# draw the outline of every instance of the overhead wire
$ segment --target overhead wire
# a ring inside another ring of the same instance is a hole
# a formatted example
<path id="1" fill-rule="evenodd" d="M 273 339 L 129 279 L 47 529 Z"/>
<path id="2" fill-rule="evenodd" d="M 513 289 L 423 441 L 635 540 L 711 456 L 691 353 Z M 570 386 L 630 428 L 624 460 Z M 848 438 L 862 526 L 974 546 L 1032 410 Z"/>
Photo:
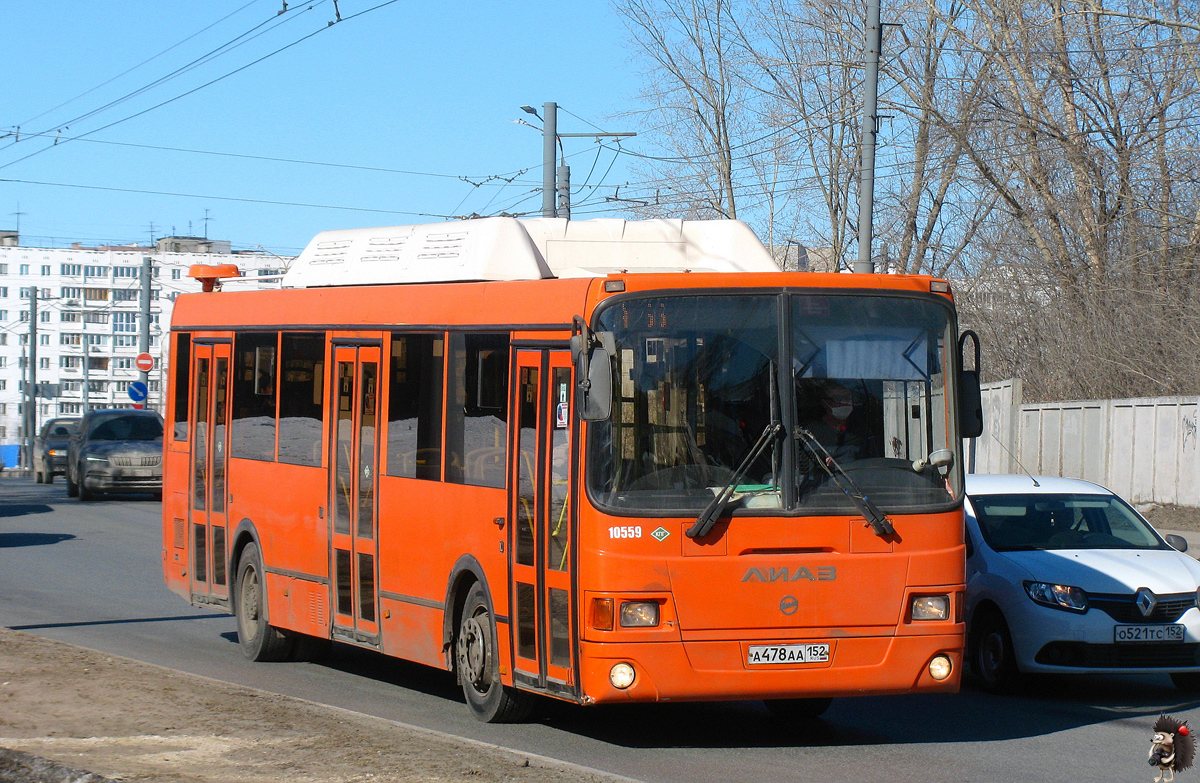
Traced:
<path id="1" fill-rule="evenodd" d="M 299 202 L 278 201 L 240 197 L 182 193 L 175 192 L 70 183 L 50 182 L 20 179 L 0 178 L 0 183 L 10 183 L 113 192 L 190 198 L 281 206 L 302 207 L 382 214 L 405 215 L 421 217 L 431 217 L 448 219 L 450 215 L 422 212 L 417 212 L 337 205 L 316 204 Z"/>
<path id="2" fill-rule="evenodd" d="M 20 123 L 17 127 L 25 125 L 94 92 L 99 89 L 136 70 L 171 51 L 232 17 L 261 0 L 251 0 L 244 5 L 188 36 L 133 66 L 89 89 L 75 96 Z"/>
<path id="3" fill-rule="evenodd" d="M 267 20 L 203 55 L 159 78 L 97 108 L 54 126 L 58 128 L 65 128 L 104 112 L 160 85 L 165 84 L 194 69 L 222 55 L 235 50 L 261 36 L 295 19 L 301 18 L 299 15 L 313 10 L 328 0 L 318 0 L 312 4 L 300 10 L 298 14 L 278 15 Z M 266 24 L 270 26 L 260 31 Z"/>
<path id="4" fill-rule="evenodd" d="M 306 41 L 340 23 L 347 22 L 358 17 L 398 2 L 401 0 L 385 0 L 377 5 L 341 19 L 339 23 L 331 23 L 237 68 L 174 97 L 161 102 L 150 107 L 82 134 L 82 136 L 89 136 L 146 114 L 197 92 L 237 74 Z M 1 165 L 0 170 L 4 169 L 54 148 L 52 145 Z M 325 0 L 318 0 L 318 5 Z"/>
<path id="5" fill-rule="evenodd" d="M 501 174 L 481 175 L 477 176 L 448 174 L 382 167 L 320 161 L 186 148 L 95 139 L 81 137 L 69 137 L 69 140 L 87 143 L 222 157 L 269 162 L 273 162 L 405 175 L 460 180 L 480 180 L 479 186 L 501 187 L 497 182 L 509 177 L 518 177 L 528 172 L 527 168 Z M 47 132 L 40 135 L 52 135 Z"/>

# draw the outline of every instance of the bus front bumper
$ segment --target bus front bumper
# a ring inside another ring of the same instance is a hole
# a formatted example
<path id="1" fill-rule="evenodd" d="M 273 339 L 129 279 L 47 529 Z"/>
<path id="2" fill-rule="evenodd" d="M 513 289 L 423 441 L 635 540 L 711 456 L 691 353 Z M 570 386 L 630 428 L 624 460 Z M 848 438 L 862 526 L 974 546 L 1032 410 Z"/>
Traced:
<path id="1" fill-rule="evenodd" d="M 584 641 L 580 642 L 582 686 L 585 703 L 734 700 L 881 695 L 915 692 L 957 692 L 963 669 L 963 635 L 947 635 L 878 636 L 812 640 L 830 645 L 828 662 L 795 664 L 748 664 L 748 646 L 772 642 L 755 640 L 625 643 L 601 643 Z M 633 684 L 623 690 L 614 686 L 609 678 L 613 667 L 621 662 L 632 666 L 635 673 Z M 940 655 L 950 661 L 950 675 L 939 681 L 930 673 L 930 663 Z"/>

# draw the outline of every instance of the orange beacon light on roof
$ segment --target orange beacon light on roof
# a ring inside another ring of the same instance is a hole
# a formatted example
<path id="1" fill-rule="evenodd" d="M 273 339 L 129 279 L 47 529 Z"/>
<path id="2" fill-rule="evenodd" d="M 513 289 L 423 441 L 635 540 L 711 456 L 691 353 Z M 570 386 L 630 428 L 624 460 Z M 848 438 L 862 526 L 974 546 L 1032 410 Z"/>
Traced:
<path id="1" fill-rule="evenodd" d="M 194 264 L 189 267 L 188 277 L 201 281 L 203 292 L 212 292 L 221 278 L 238 278 L 242 277 L 240 270 L 236 264 L 219 264 L 215 265 L 203 264 Z"/>

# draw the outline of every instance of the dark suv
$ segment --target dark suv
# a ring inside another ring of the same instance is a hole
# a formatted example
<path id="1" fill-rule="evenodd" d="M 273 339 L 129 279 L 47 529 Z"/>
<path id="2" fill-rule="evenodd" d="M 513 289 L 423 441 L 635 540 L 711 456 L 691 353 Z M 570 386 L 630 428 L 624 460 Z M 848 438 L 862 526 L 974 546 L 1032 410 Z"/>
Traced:
<path id="1" fill-rule="evenodd" d="M 37 483 L 52 483 L 55 475 L 64 475 L 67 462 L 67 452 L 69 440 L 79 422 L 79 418 L 55 418 L 45 421 L 35 439 L 33 455 L 33 467 Z"/>
<path id="2" fill-rule="evenodd" d="M 91 500 L 95 493 L 152 493 L 161 499 L 162 479 L 163 420 L 157 412 L 131 409 L 108 409 L 87 412 L 81 421 L 69 444 L 66 476 L 68 496 L 78 496 L 81 501 Z"/>

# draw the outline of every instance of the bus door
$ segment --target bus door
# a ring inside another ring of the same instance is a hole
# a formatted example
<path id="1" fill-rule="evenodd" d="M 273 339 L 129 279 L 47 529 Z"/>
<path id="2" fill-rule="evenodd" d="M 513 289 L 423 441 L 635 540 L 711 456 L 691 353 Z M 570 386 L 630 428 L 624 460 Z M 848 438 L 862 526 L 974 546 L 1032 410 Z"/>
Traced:
<path id="1" fill-rule="evenodd" d="M 572 456 L 571 365 L 569 351 L 517 350 L 514 419 L 510 492 L 511 610 L 516 678 L 524 684 L 558 692 L 575 692 L 576 686 L 573 669 L 571 510 L 569 494 Z"/>
<path id="2" fill-rule="evenodd" d="M 192 389 L 194 417 L 191 445 L 191 477 L 189 499 L 191 538 L 189 570 L 192 596 L 202 602 L 207 598 L 214 603 L 227 602 L 229 597 L 227 566 L 227 477 L 230 369 L 231 363 L 231 343 L 226 341 L 207 344 L 196 343 L 193 348 Z"/>
<path id="3" fill-rule="evenodd" d="M 332 366 L 332 386 L 335 404 L 334 431 L 331 440 L 330 535 L 334 598 L 334 635 L 360 642 L 375 644 L 378 640 L 378 534 L 376 484 L 378 469 L 378 408 L 381 347 L 377 346 L 344 346 L 335 344 Z"/>

